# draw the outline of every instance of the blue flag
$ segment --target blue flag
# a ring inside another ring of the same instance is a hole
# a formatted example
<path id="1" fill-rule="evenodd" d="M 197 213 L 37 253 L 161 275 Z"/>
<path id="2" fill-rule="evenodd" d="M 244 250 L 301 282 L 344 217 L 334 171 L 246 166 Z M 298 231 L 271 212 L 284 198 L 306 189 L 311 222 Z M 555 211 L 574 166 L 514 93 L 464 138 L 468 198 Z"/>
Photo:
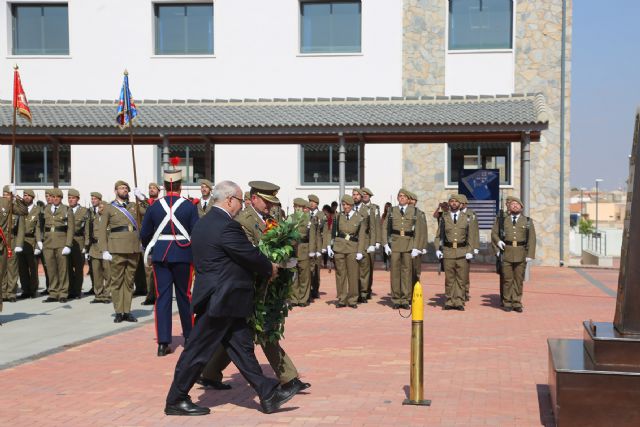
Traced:
<path id="1" fill-rule="evenodd" d="M 121 91 L 119 99 L 116 121 L 121 128 L 124 128 L 131 125 L 132 120 L 137 116 L 137 109 L 133 100 L 129 89 L 128 74 L 129 73 L 125 72 L 123 85 Z"/>

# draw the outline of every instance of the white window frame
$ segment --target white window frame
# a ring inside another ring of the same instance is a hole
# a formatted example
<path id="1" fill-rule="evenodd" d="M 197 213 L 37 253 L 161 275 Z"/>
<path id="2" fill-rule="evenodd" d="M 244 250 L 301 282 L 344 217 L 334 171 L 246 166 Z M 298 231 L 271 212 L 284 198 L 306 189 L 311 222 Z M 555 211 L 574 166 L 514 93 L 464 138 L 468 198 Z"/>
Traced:
<path id="1" fill-rule="evenodd" d="M 72 15 L 70 12 L 69 1 L 52 0 L 26 1 L 12 1 L 6 3 L 6 24 L 7 31 L 6 35 L 7 45 L 7 59 L 71 59 L 72 47 Z M 13 5 L 35 6 L 58 5 L 66 5 L 68 13 L 68 26 L 67 30 L 68 36 L 68 43 L 69 53 L 67 54 L 54 55 L 50 54 L 40 55 L 22 55 L 13 53 Z"/>
<path id="2" fill-rule="evenodd" d="M 365 1 L 360 0 L 361 12 L 361 23 L 360 30 L 361 34 L 360 43 L 360 52 L 327 52 L 305 53 L 301 51 L 302 33 L 302 15 L 301 11 L 302 3 L 316 3 L 320 0 L 297 0 L 296 4 L 297 10 L 297 17 L 298 21 L 297 26 L 296 56 L 301 57 L 353 57 L 364 56 L 365 48 L 365 41 L 364 37 L 365 31 L 364 9 Z M 335 0 L 326 0 L 327 3 L 337 2 Z"/>
<path id="3" fill-rule="evenodd" d="M 449 184 L 450 180 L 450 176 L 449 153 L 449 144 L 455 145 L 455 143 L 443 143 L 444 149 L 443 153 L 444 161 L 443 160 L 444 168 L 444 175 L 443 173 L 444 180 L 443 184 L 445 189 L 450 190 L 458 188 L 458 184 Z M 515 151 L 516 143 L 511 142 L 509 147 L 510 153 L 510 174 L 509 178 L 510 180 L 510 184 L 499 184 L 499 189 L 511 189 L 515 188 Z M 480 141 L 479 144 L 483 144 Z"/>
<path id="4" fill-rule="evenodd" d="M 161 59 L 166 58 L 170 59 L 175 58 L 216 58 L 216 30 L 217 26 L 216 19 L 216 12 L 215 1 L 209 0 L 156 0 L 151 2 L 150 16 L 151 22 L 151 36 L 150 40 L 151 44 L 150 48 L 151 52 L 150 58 L 155 59 Z M 213 14 L 212 19 L 213 31 L 212 35 L 213 39 L 212 45 L 213 49 L 213 53 L 209 54 L 166 54 L 157 54 L 156 51 L 156 13 L 155 15 L 156 6 L 169 5 L 178 5 L 181 4 L 187 5 L 192 4 L 211 4 Z"/>

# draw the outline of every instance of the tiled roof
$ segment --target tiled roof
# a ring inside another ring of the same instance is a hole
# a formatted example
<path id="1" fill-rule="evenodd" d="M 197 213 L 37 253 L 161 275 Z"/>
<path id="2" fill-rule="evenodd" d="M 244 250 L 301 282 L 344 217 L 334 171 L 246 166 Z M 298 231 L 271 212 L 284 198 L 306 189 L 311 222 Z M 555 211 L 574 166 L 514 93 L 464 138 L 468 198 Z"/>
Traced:
<path id="1" fill-rule="evenodd" d="M 144 100 L 137 102 L 138 114 L 135 123 L 137 133 L 151 133 L 166 129 L 172 129 L 181 133 L 201 133 L 205 130 L 215 133 L 254 133 L 259 130 L 271 133 L 295 133 L 318 132 L 329 129 L 349 128 L 399 130 L 406 127 L 529 126 L 548 125 L 549 116 L 544 98 L 540 93 L 490 96 L 331 98 L 215 100 Z M 108 134 L 121 132 L 115 124 L 116 102 L 111 100 L 93 101 L 64 100 L 52 101 L 47 100 L 37 101 L 31 100 L 30 105 L 34 122 L 30 125 L 21 120 L 19 132 L 23 134 L 42 133 L 45 129 L 53 134 L 68 131 Z M 12 116 L 5 100 L 0 105 L 0 133 L 6 134 L 11 131 Z"/>

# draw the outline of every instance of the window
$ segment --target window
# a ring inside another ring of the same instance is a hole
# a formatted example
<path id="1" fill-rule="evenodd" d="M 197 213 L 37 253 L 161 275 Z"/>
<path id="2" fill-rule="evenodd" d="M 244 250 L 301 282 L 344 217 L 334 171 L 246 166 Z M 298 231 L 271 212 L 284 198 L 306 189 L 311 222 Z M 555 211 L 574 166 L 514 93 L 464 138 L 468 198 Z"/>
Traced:
<path id="1" fill-rule="evenodd" d="M 500 173 L 500 185 L 511 185 L 511 144 L 495 143 L 464 143 L 462 144 L 449 144 L 448 147 L 448 185 L 457 185 L 459 178 L 462 169 L 498 169 Z"/>
<path id="2" fill-rule="evenodd" d="M 361 51 L 361 1 L 310 2 L 301 1 L 300 6 L 300 53 L 352 53 Z"/>
<path id="3" fill-rule="evenodd" d="M 214 170 L 213 149 L 211 145 L 202 143 L 204 144 L 174 145 L 169 145 L 169 156 L 172 157 L 178 156 L 181 160 L 177 168 L 182 169 L 182 184 L 186 186 L 199 185 L 199 179 L 208 179 L 213 181 Z M 162 145 L 158 146 L 158 182 L 162 183 L 163 179 L 162 152 Z M 209 162 L 209 166 L 207 169 L 207 162 Z M 209 148 L 209 153 L 206 152 Z"/>
<path id="4" fill-rule="evenodd" d="M 54 159 L 53 147 L 46 145 L 20 145 L 16 147 L 16 177 L 18 185 L 53 185 Z M 59 144 L 59 185 L 70 185 L 71 181 L 71 151 L 69 145 Z"/>
<path id="5" fill-rule="evenodd" d="M 12 55 L 69 55 L 69 47 L 68 8 L 67 4 L 48 4 L 15 4 L 11 5 L 12 19 Z"/>
<path id="6" fill-rule="evenodd" d="M 213 27 L 213 3 L 189 3 L 187 4 L 155 4 L 154 8 L 155 18 L 155 55 L 210 55 L 214 53 L 213 44 L 214 40 Z"/>
<path id="7" fill-rule="evenodd" d="M 302 168 L 301 172 L 302 178 L 301 185 L 337 185 L 339 181 L 338 146 L 326 144 L 309 144 L 301 146 Z M 358 145 L 350 144 L 346 144 L 345 180 L 347 185 L 358 185 L 360 180 L 359 177 L 359 149 Z"/>
<path id="8" fill-rule="evenodd" d="M 513 0 L 449 0 L 449 50 L 478 49 L 512 49 L 512 29 Z"/>

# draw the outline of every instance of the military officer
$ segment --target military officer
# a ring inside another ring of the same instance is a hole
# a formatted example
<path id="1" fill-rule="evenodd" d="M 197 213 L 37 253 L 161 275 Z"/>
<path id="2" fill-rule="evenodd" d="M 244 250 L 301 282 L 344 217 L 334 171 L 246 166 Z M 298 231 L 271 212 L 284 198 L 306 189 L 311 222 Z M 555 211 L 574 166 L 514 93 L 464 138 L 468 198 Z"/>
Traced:
<path id="1" fill-rule="evenodd" d="M 506 311 L 523 312 L 522 300 L 523 284 L 527 264 L 535 258 L 536 240 L 535 228 L 532 220 L 523 214 L 523 202 L 514 196 L 508 206 L 508 214 L 502 218 L 503 224 L 500 226 L 498 217 L 494 223 L 491 234 L 493 243 L 502 251 L 502 273 L 504 282 L 503 305 Z"/>
<path id="2" fill-rule="evenodd" d="M 409 205 L 415 207 L 417 214 L 416 228 L 420 231 L 416 234 L 421 238 L 416 243 L 417 248 L 422 252 L 417 256 L 412 259 L 412 283 L 413 285 L 420 280 L 421 274 L 422 255 L 426 254 L 428 242 L 428 231 L 426 219 L 426 214 L 416 206 L 418 199 L 417 195 L 413 192 L 409 192 Z"/>
<path id="3" fill-rule="evenodd" d="M 311 288 L 311 270 L 310 263 L 315 260 L 316 252 L 316 242 L 317 232 L 316 217 L 311 217 L 308 211 L 308 201 L 302 198 L 295 198 L 293 202 L 294 211 L 303 215 L 303 221 L 298 229 L 301 239 L 296 248 L 297 272 L 295 280 L 292 286 L 290 300 L 292 306 L 307 307 L 309 303 Z"/>
<path id="4" fill-rule="evenodd" d="M 154 305 L 156 299 L 155 280 L 153 272 L 152 262 L 147 259 L 144 267 L 146 280 L 147 291 L 145 300 L 140 305 Z M 154 201 L 158 200 L 161 188 L 157 183 L 151 182 L 148 186 L 149 197 L 145 200 L 146 204 L 146 207 L 153 205 Z"/>
<path id="5" fill-rule="evenodd" d="M 8 197 L 4 197 L 0 198 L 0 280 L 7 275 L 7 264 L 9 257 L 9 253 L 13 258 L 13 253 L 8 249 L 9 231 L 9 214 L 11 209 L 11 215 L 25 215 L 28 213 L 27 206 L 21 198 L 16 197 L 14 202 L 15 187 L 12 185 L 6 187 Z M 2 298 L 0 298 L 0 313 L 2 310 Z"/>
<path id="6" fill-rule="evenodd" d="M 493 251 L 496 255 L 497 260 L 496 261 L 498 269 L 499 279 L 500 302 L 500 306 L 504 308 L 503 298 L 504 300 L 504 280 L 501 257 L 502 251 L 492 240 L 491 244 Z M 501 218 L 504 218 L 506 212 L 508 213 L 510 204 L 513 199 L 513 196 L 507 196 L 505 199 L 505 204 L 504 209 L 500 209 L 498 215 L 499 223 L 504 225 L 504 221 L 500 221 Z M 499 233 L 503 235 L 504 231 L 499 228 Z"/>
<path id="7" fill-rule="evenodd" d="M 201 179 L 200 182 L 201 197 L 197 207 L 199 217 L 203 216 L 212 209 L 213 205 L 213 200 L 211 197 L 211 192 L 213 185 L 210 181 L 205 179 Z"/>
<path id="8" fill-rule="evenodd" d="M 319 291 L 320 283 L 320 268 L 322 260 L 322 254 L 326 253 L 326 248 L 329 244 L 330 238 L 330 232 L 326 215 L 319 207 L 319 199 L 317 195 L 313 194 L 309 194 L 308 197 L 309 209 L 309 213 L 312 218 L 316 218 L 316 234 L 315 239 L 316 243 L 315 252 L 315 257 L 310 259 L 311 271 L 311 286 L 310 299 L 312 300 L 320 297 Z"/>
<path id="9" fill-rule="evenodd" d="M 446 303 L 443 309 L 448 310 L 454 309 L 464 311 L 465 300 L 464 295 L 465 278 L 470 264 L 466 261 L 473 258 L 473 251 L 470 241 L 470 221 L 467 215 L 460 211 L 461 197 L 457 194 L 453 194 L 449 197 L 448 206 L 448 212 L 442 215 L 439 222 L 434 245 L 439 248 L 436 252 L 437 259 L 444 259 Z"/>
<path id="10" fill-rule="evenodd" d="M 173 286 L 176 291 L 176 298 L 182 327 L 183 337 L 187 340 L 192 328 L 190 301 L 193 260 L 191 245 L 191 233 L 199 217 L 197 207 L 186 198 L 181 197 L 182 173 L 179 169 L 164 170 L 163 178 L 166 195 L 150 206 L 145 214 L 140 234 L 141 242 L 146 248 L 144 257 L 146 260 L 151 253 L 157 298 L 155 305 L 156 335 L 158 345 L 157 355 L 161 357 L 171 353 L 172 329 L 172 312 Z"/>
<path id="11" fill-rule="evenodd" d="M 251 206 L 251 200 L 250 193 L 248 192 L 244 192 L 243 203 L 243 210 Z"/>
<path id="12" fill-rule="evenodd" d="M 36 241 L 42 240 L 39 222 L 41 207 L 34 202 L 35 196 L 34 190 L 26 189 L 23 194 L 23 199 L 27 207 L 28 213 L 20 217 L 24 224 L 24 242 L 22 247 L 22 251 L 18 256 L 18 263 L 19 273 L 22 290 L 21 299 L 38 297 L 37 292 L 39 284 L 36 255 L 40 254 L 40 250 L 36 247 Z"/>
<path id="13" fill-rule="evenodd" d="M 138 322 L 130 311 L 134 285 L 134 278 L 141 252 L 138 231 L 139 226 L 136 217 L 136 203 L 129 203 L 129 196 L 130 186 L 125 181 L 119 180 L 114 185 L 116 199 L 106 206 L 101 220 L 105 222 L 99 227 L 98 244 L 103 259 L 110 262 L 110 281 L 111 295 L 115 312 L 114 322 L 119 323 L 123 321 Z M 140 207 L 140 213 L 144 215 L 144 207 Z"/>
<path id="14" fill-rule="evenodd" d="M 147 199 L 147 204 L 151 205 L 161 196 L 159 196 L 161 189 L 161 187 L 156 183 L 154 182 L 150 182 L 148 186 L 148 191 L 149 195 Z"/>
<path id="15" fill-rule="evenodd" d="M 358 262 L 359 272 L 359 279 L 357 303 L 368 303 L 367 298 L 372 265 L 371 264 L 369 254 L 375 252 L 376 234 L 376 226 L 374 218 L 370 216 L 369 207 L 362 202 L 362 191 L 359 187 L 352 190 L 352 197 L 354 202 L 353 211 L 361 215 L 363 219 L 362 226 L 365 230 L 365 250 L 363 253 L 363 259 Z"/>
<path id="16" fill-rule="evenodd" d="M 73 211 L 75 222 L 74 239 L 69 258 L 70 262 L 69 275 L 69 299 L 80 299 L 82 295 L 82 288 L 84 277 L 84 269 L 86 249 L 86 243 L 88 239 L 88 227 L 86 226 L 89 221 L 89 210 L 79 205 L 80 194 L 78 190 L 72 188 L 68 190 L 68 199 L 69 207 Z"/>
<path id="17" fill-rule="evenodd" d="M 91 205 L 89 221 L 88 225 L 89 237 L 87 241 L 87 251 L 89 255 L 89 260 L 93 274 L 94 298 L 90 303 L 102 303 L 107 304 L 111 303 L 111 294 L 109 285 L 110 275 L 110 263 L 102 258 L 102 254 L 98 244 L 98 237 L 101 233 L 100 228 L 104 223 L 102 218 L 106 204 L 102 201 L 102 194 L 98 192 L 91 192 Z"/>
<path id="18" fill-rule="evenodd" d="M 385 253 L 391 257 L 391 299 L 394 309 L 402 308 L 407 310 L 410 306 L 413 286 L 412 279 L 412 259 L 421 255 L 422 251 L 417 248 L 422 238 L 421 230 L 418 226 L 418 211 L 409 204 L 408 190 L 403 188 L 399 190 L 397 197 L 398 205 L 391 208 L 383 226 L 382 241 Z"/>
<path id="19" fill-rule="evenodd" d="M 269 212 L 269 214 L 272 218 L 278 222 L 282 220 L 286 219 L 287 216 L 282 208 L 282 207 L 280 202 L 273 204 Z"/>
<path id="20" fill-rule="evenodd" d="M 479 254 L 480 245 L 479 226 L 477 215 L 472 209 L 468 207 L 469 202 L 466 196 L 462 194 L 459 194 L 461 201 L 461 206 L 460 211 L 467 214 L 469 221 L 469 238 L 474 257 Z M 470 297 L 470 268 L 468 268 L 466 272 L 465 283 L 465 301 L 469 301 Z M 472 261 L 468 260 L 469 264 Z"/>
<path id="21" fill-rule="evenodd" d="M 41 207 L 39 221 L 39 225 L 41 232 L 41 240 L 38 240 L 36 243 L 37 248 L 40 253 L 35 255 L 39 255 L 40 260 L 42 264 L 45 275 L 45 290 L 40 295 L 48 295 L 50 283 L 49 282 L 49 276 L 43 251 L 43 243 L 45 231 L 45 209 L 51 205 L 52 203 L 51 189 L 47 189 L 44 191 L 45 195 L 45 199 L 46 203 Z"/>
<path id="22" fill-rule="evenodd" d="M 249 181 L 251 201 L 251 207 L 244 210 L 237 215 L 235 219 L 240 223 L 248 239 L 254 246 L 258 246 L 260 240 L 266 227 L 266 220 L 271 218 L 269 213 L 274 204 L 280 202 L 276 196 L 280 186 L 264 181 Z M 263 351 L 284 389 L 294 388 L 297 392 L 310 387 L 310 383 L 302 382 L 298 377 L 298 372 L 295 366 L 278 341 L 268 343 L 262 346 Z M 221 382 L 223 369 L 231 362 L 225 350 L 221 347 L 208 363 L 203 371 L 202 376 L 198 381 L 199 384 L 217 389 L 227 389 L 232 387 Z M 257 289 L 255 293 L 264 292 L 264 290 Z"/>
<path id="23" fill-rule="evenodd" d="M 374 250 L 368 250 L 372 248 L 368 248 L 365 258 L 368 258 L 369 264 L 369 279 L 367 287 L 367 291 L 365 296 L 367 300 L 371 299 L 372 291 L 373 274 L 375 263 L 376 250 L 380 248 L 382 229 L 380 217 L 381 215 L 379 206 L 371 201 L 373 194 L 371 190 L 365 187 L 361 188 L 362 202 L 364 206 L 368 207 L 370 215 L 370 221 L 374 223 L 375 227 L 375 238 L 371 241 L 375 241 Z"/>
<path id="24" fill-rule="evenodd" d="M 5 301 L 16 302 L 17 298 L 17 293 L 19 273 L 18 264 L 18 258 L 23 251 L 24 239 L 24 222 L 22 215 L 13 214 L 11 221 L 12 225 L 10 231 L 12 236 L 11 245 L 13 256 L 7 259 L 7 272 L 2 281 L 2 299 Z M 8 197 L 11 198 L 11 193 L 9 192 Z"/>
<path id="25" fill-rule="evenodd" d="M 67 302 L 69 290 L 68 258 L 74 241 L 75 217 L 72 209 L 62 203 L 63 192 L 58 188 L 54 188 L 50 190 L 51 204 L 44 208 L 44 230 L 43 252 L 46 262 L 49 279 L 49 295 L 43 302 L 47 303 L 58 301 L 63 303 Z"/>

